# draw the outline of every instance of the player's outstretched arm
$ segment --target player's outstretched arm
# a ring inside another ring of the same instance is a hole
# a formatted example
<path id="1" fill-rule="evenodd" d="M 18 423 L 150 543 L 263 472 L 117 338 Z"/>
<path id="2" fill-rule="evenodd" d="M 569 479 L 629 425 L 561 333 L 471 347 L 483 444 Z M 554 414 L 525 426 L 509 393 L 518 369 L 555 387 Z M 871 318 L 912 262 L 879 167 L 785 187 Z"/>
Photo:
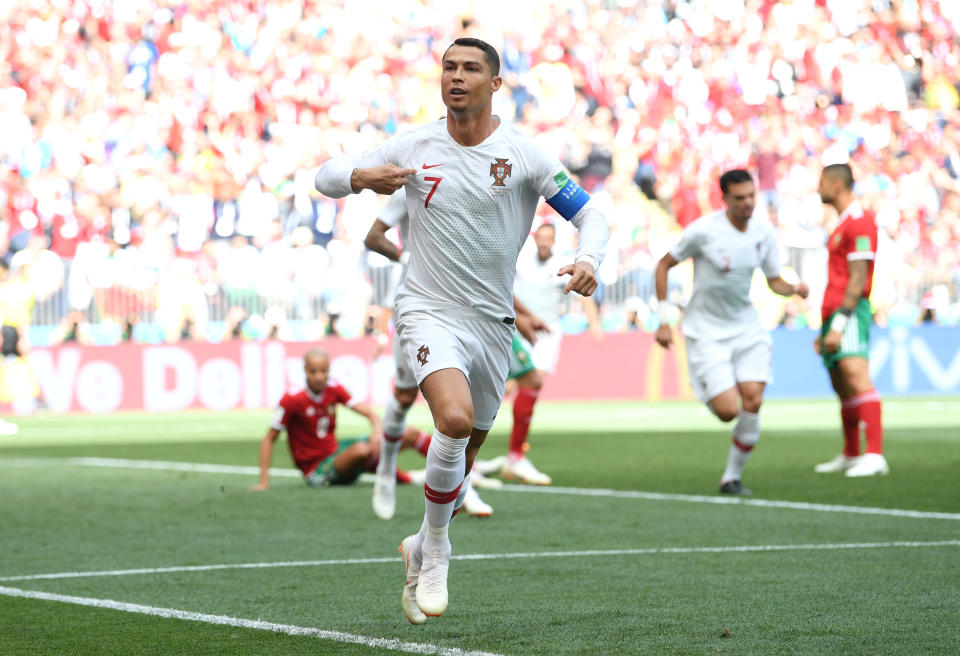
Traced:
<path id="1" fill-rule="evenodd" d="M 800 282 L 795 284 L 787 282 L 780 275 L 767 280 L 769 288 L 776 293 L 782 296 L 789 296 L 796 295 L 803 299 L 807 298 L 809 294 L 809 288 L 807 284 Z"/>
<path id="2" fill-rule="evenodd" d="M 260 444 L 259 455 L 260 477 L 259 483 L 248 488 L 252 491 L 263 491 L 268 489 L 269 485 L 269 469 L 271 464 L 273 447 L 281 431 L 274 428 L 269 428 Z"/>
<path id="3" fill-rule="evenodd" d="M 366 402 L 360 402 L 349 406 L 351 410 L 365 417 L 370 422 L 370 433 L 368 441 L 371 449 L 374 453 L 379 453 L 380 445 L 383 435 L 382 423 L 380 417 L 372 405 Z"/>

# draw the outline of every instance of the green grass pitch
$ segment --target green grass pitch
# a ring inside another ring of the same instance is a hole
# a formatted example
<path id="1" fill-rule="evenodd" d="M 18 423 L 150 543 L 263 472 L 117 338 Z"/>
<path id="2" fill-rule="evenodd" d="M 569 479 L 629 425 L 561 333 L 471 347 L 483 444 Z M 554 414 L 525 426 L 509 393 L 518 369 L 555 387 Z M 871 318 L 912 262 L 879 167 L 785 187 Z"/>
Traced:
<path id="1" fill-rule="evenodd" d="M 296 477 L 276 475 L 267 493 L 247 491 L 257 477 L 243 470 L 195 471 L 176 462 L 253 467 L 269 412 L 38 416 L 20 420 L 20 435 L 0 438 L 0 654 L 231 654 L 445 654 L 545 655 L 694 654 L 960 654 L 960 400 L 927 398 L 885 401 L 886 449 L 891 475 L 866 480 L 814 474 L 812 468 L 840 450 L 839 412 L 835 401 L 768 402 L 762 413 L 762 437 L 744 476 L 757 502 L 717 503 L 716 487 L 729 444 L 729 430 L 695 403 L 541 404 L 533 420 L 531 458 L 555 479 L 553 488 L 480 490 L 496 512 L 490 520 L 459 517 L 453 522 L 449 610 L 418 628 L 407 624 L 398 605 L 404 573 L 395 547 L 421 523 L 423 489 L 399 487 L 397 517 L 387 523 L 373 518 L 369 483 L 312 491 Z M 505 405 L 480 458 L 504 453 L 511 414 Z M 340 436 L 359 435 L 364 427 L 348 412 L 340 412 Z M 291 467 L 284 441 L 275 449 L 274 468 Z M 418 405 L 409 422 L 429 429 L 427 411 Z M 422 456 L 404 452 L 401 467 L 422 468 Z M 158 468 L 146 469 L 139 461 L 160 461 Z"/>

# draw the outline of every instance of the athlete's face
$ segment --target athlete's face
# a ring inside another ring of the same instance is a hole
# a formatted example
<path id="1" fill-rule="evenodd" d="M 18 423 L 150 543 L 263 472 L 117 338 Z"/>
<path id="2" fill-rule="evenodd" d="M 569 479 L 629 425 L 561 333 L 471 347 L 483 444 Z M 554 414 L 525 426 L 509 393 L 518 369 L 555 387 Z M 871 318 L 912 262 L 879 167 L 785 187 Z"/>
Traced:
<path id="1" fill-rule="evenodd" d="M 304 368 L 307 386 L 315 394 L 322 393 L 325 389 L 329 375 L 330 364 L 328 358 L 319 356 L 314 356 L 305 358 Z"/>
<path id="2" fill-rule="evenodd" d="M 502 78 L 493 76 L 481 49 L 472 47 L 455 45 L 450 47 L 444 55 L 442 63 L 441 90 L 443 104 L 453 112 L 472 112 L 482 109 L 491 102 L 492 94 L 501 86 Z"/>
<path id="3" fill-rule="evenodd" d="M 538 257 L 541 261 L 545 261 L 551 257 L 552 253 L 552 249 L 555 243 L 555 235 L 553 227 L 544 227 L 538 229 L 534 235 L 534 241 L 536 245 L 538 253 Z"/>
<path id="4" fill-rule="evenodd" d="M 723 196 L 724 201 L 727 206 L 729 215 L 734 221 L 743 222 L 748 220 L 753 215 L 756 200 L 754 183 L 750 181 L 745 182 L 730 184 L 727 191 Z"/>
<path id="5" fill-rule="evenodd" d="M 822 202 L 828 204 L 833 202 L 836 197 L 837 181 L 830 178 L 830 176 L 821 174 L 818 191 Z"/>

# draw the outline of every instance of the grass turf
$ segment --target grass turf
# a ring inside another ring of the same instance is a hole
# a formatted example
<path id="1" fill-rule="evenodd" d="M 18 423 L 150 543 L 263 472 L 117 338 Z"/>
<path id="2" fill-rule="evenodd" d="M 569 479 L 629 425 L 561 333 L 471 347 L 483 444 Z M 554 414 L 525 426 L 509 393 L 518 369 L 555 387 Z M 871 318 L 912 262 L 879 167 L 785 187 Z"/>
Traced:
<path id="1" fill-rule="evenodd" d="M 41 417 L 21 421 L 21 435 L 0 440 L 0 577 L 45 573 L 212 564 L 371 558 L 378 562 L 4 581 L 3 586 L 275 622 L 422 644 L 425 654 L 455 648 L 505 654 L 845 654 L 956 653 L 960 646 L 960 546 L 629 553 L 558 557 L 554 552 L 780 545 L 823 545 L 960 540 L 960 521 L 664 500 L 483 490 L 481 495 L 497 509 L 492 520 L 457 519 L 451 531 L 455 554 L 528 554 L 476 560 L 455 560 L 451 568 L 451 605 L 445 617 L 412 628 L 398 611 L 402 566 L 392 559 L 401 537 L 416 529 L 422 515 L 422 492 L 410 486 L 398 489 L 398 515 L 391 523 L 375 520 L 369 507 L 369 485 L 310 491 L 298 479 L 274 477 L 268 493 L 248 492 L 253 476 L 66 465 L 50 459 L 81 456 L 253 465 L 268 412 Z M 960 514 L 960 405 L 946 398 L 886 402 L 888 477 L 856 480 L 812 474 L 812 465 L 835 455 L 840 445 L 838 412 L 833 402 L 771 403 L 765 407 L 763 436 L 744 478 L 760 498 Z M 713 495 L 726 457 L 728 429 L 695 404 L 606 404 L 538 407 L 532 439 L 534 462 L 560 486 Z M 0 595 L 0 653 L 19 654 L 273 654 L 381 654 L 381 648 Z M 480 457 L 504 451 L 508 413 L 504 413 Z M 359 422 L 341 413 L 341 436 L 361 431 Z M 420 455 L 403 453 L 400 466 L 423 467 Z M 277 445 L 274 466 L 290 466 L 284 445 Z M 427 428 L 425 411 L 418 407 L 410 422 Z"/>

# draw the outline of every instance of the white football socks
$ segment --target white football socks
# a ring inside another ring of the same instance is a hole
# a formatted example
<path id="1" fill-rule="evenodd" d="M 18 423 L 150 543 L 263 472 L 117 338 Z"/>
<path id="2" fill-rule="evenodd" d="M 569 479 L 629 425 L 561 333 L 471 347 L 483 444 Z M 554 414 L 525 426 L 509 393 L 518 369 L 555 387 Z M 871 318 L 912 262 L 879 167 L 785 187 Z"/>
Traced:
<path id="1" fill-rule="evenodd" d="M 759 439 L 759 413 L 751 413 L 741 410 L 736 423 L 732 432 L 732 442 L 729 449 L 727 465 L 721 479 L 721 483 L 741 479 L 742 473 L 755 445 Z"/>
<path id="2" fill-rule="evenodd" d="M 377 473 L 395 475 L 397 455 L 402 446 L 406 415 L 409 409 L 404 407 L 392 396 L 387 402 L 384 412 L 384 438 L 381 442 L 379 462 L 377 468 Z"/>
<path id="3" fill-rule="evenodd" d="M 449 524 L 457 497 L 464 479 L 466 455 L 465 453 L 469 438 L 452 438 L 435 430 L 429 448 L 426 461 L 425 490 L 425 501 L 427 521 L 430 527 L 445 527 Z"/>

